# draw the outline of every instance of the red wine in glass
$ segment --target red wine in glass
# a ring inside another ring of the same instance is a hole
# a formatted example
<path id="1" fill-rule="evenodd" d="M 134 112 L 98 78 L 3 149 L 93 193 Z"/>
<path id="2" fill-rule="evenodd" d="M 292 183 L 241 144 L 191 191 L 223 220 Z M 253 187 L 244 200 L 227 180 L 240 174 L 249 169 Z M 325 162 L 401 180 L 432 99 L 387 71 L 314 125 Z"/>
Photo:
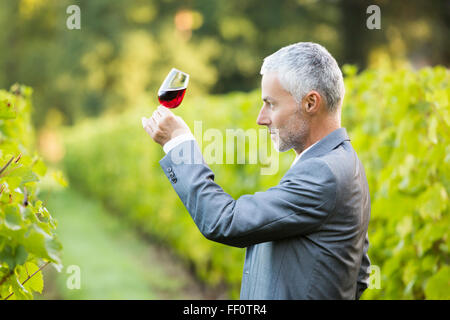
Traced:
<path id="1" fill-rule="evenodd" d="M 163 105 L 168 108 L 174 108 L 178 107 L 181 103 L 184 97 L 186 90 L 186 88 L 180 88 L 178 89 L 171 89 L 159 92 L 158 95 L 159 102 Z"/>
<path id="2" fill-rule="evenodd" d="M 168 108 L 174 108 L 178 107 L 181 103 L 184 97 L 187 87 L 189 80 L 189 75 L 179 70 L 172 68 L 160 88 L 158 92 L 158 98 L 160 103 L 164 106 Z"/>

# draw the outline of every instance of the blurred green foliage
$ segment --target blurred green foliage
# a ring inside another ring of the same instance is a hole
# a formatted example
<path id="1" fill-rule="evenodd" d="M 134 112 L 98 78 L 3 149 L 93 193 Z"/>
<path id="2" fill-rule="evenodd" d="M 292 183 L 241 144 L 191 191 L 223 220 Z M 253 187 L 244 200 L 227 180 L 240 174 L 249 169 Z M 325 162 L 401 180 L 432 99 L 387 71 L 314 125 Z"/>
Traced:
<path id="1" fill-rule="evenodd" d="M 174 247 L 209 284 L 228 282 L 233 298 L 238 296 L 243 260 L 243 250 L 222 246 L 203 239 L 162 173 L 157 162 L 165 153 L 153 143 L 140 127 L 140 116 L 148 116 L 151 110 L 140 106 L 158 105 L 156 91 L 169 70 L 174 66 L 192 75 L 183 107 L 176 110 L 192 128 L 194 120 L 203 120 L 203 131 L 212 128 L 221 130 L 254 128 L 259 105 L 259 92 L 251 90 L 259 86 L 259 69 L 263 58 L 288 44 L 300 41 L 314 41 L 324 45 L 340 64 L 351 63 L 359 67 L 345 67 L 347 92 L 342 120 L 366 169 L 372 196 L 371 249 L 372 262 L 381 267 L 381 290 L 368 290 L 363 298 L 448 298 L 449 271 L 448 244 L 449 147 L 448 70 L 443 68 L 427 68 L 414 72 L 404 66 L 408 64 L 416 68 L 438 64 L 447 66 L 450 60 L 450 50 L 448 34 L 449 2 L 444 0 L 407 2 L 378 0 L 264 0 L 190 1 L 156 0 L 1 0 L 0 10 L 0 87 L 9 87 L 15 82 L 25 83 L 35 89 L 33 110 L 29 107 L 16 118 L 0 99 L 0 116 L 2 123 L 1 158 L 4 162 L 21 152 L 23 165 L 28 168 L 35 159 L 27 154 L 35 145 L 31 121 L 39 131 L 38 141 L 49 160 L 56 162 L 63 156 L 57 137 L 57 126 L 81 123 L 67 130 L 65 144 L 67 155 L 63 162 L 76 186 L 91 196 L 101 199 L 143 230 Z M 235 198 L 276 184 L 295 158 L 293 154 L 282 156 L 278 173 L 271 176 L 260 175 L 260 165 L 211 165 L 218 183 Z M 81 30 L 68 30 L 66 8 L 73 3 L 81 7 Z M 381 7 L 381 30 L 368 30 L 366 8 L 373 3 Z M 3 238 L 0 248 L 8 261 L 23 261 L 23 249 L 7 249 Z M 29 106 L 29 88 L 23 88 L 24 96 L 19 98 L 21 106 Z M 45 170 L 42 161 L 38 160 L 39 165 L 30 168 L 37 176 Z M 2 91 L 0 97 L 15 99 L 14 93 Z M 24 196 L 10 188 L 15 202 Z M 63 174 L 56 172 L 54 178 L 64 184 Z M 0 295 L 11 289 L 10 285 L 1 287 Z M 98 120 L 82 121 L 87 117 L 103 116 Z M 207 94 L 228 93 L 222 97 Z M 371 69 L 357 75 L 357 70 Z M 17 216 L 14 208 L 8 215 Z M 17 177 L 9 182 L 20 183 Z M 24 186 L 36 182 L 22 182 Z"/>
<path id="2" fill-rule="evenodd" d="M 1 0 L 0 5 L 0 66 L 0 87 L 8 87 L 17 81 L 34 87 L 36 111 L 32 122 L 39 127 L 54 124 L 53 110 L 60 111 L 64 124 L 71 124 L 86 116 L 96 116 L 104 112 L 120 112 L 144 102 L 158 104 L 155 92 L 170 69 L 174 67 L 194 75 L 189 88 L 190 94 L 211 93 L 226 93 L 232 91 L 250 91 L 259 86 L 259 70 L 263 58 L 284 46 L 300 41 L 312 41 L 321 43 L 332 53 L 340 64 L 357 64 L 361 70 L 377 63 L 380 54 L 388 55 L 394 61 L 406 59 L 416 66 L 446 64 L 450 61 L 448 30 L 449 2 L 444 0 L 425 1 L 411 0 L 406 7 L 401 1 L 369 0 L 264 0 L 228 0 L 224 1 L 196 0 L 186 1 L 161 0 Z M 381 30 L 370 30 L 366 28 L 367 6 L 377 4 L 381 9 Z M 66 26 L 67 6 L 77 4 L 81 10 L 81 30 L 68 30 Z"/>
<path id="3" fill-rule="evenodd" d="M 45 270 L 44 275 L 46 286 L 42 294 L 35 298 L 43 299 L 84 300 L 113 299 L 117 300 L 144 299 L 200 299 L 205 297 L 199 295 L 199 291 L 183 269 L 175 259 L 168 259 L 146 241 L 142 241 L 134 229 L 129 227 L 123 218 L 115 216 L 103 208 L 99 200 L 87 198 L 79 195 L 77 191 L 69 188 L 62 191 L 57 189 L 53 186 L 47 185 L 42 194 L 44 198 L 49 196 L 48 207 L 58 221 L 57 234 L 64 247 L 62 261 L 65 267 L 63 272 L 57 273 L 51 270 Z M 79 288 L 75 287 L 74 272 L 69 273 L 70 267 L 79 267 Z"/>
<path id="4" fill-rule="evenodd" d="M 358 75 L 355 66 L 345 66 L 346 97 L 343 105 L 342 126 L 347 128 L 354 147 L 365 168 L 371 194 L 372 208 L 369 235 L 370 242 L 369 255 L 373 264 L 381 268 L 381 288 L 367 290 L 362 297 L 368 299 L 449 299 L 449 244 L 450 146 L 449 71 L 443 67 L 427 68 L 415 71 L 409 69 L 389 70 L 367 70 Z M 141 126 L 140 117 L 149 115 L 154 109 L 139 108 L 116 116 L 109 116 L 96 120 L 87 120 L 72 128 L 66 128 L 64 132 L 66 154 L 63 165 L 75 187 L 89 195 L 103 200 L 106 205 L 121 213 L 122 218 L 133 222 L 143 231 L 172 246 L 178 254 L 192 263 L 198 275 L 211 285 L 224 281 L 229 284 L 232 298 L 238 297 L 243 264 L 244 250 L 214 243 L 203 238 L 157 163 L 164 155 L 162 148 L 153 142 Z M 259 90 L 248 94 L 236 93 L 221 96 L 187 97 L 182 106 L 173 111 L 183 118 L 192 129 L 194 120 L 203 121 L 203 133 L 209 128 L 219 129 L 222 133 L 227 129 L 255 129 L 258 112 L 261 105 Z M 228 193 L 236 199 L 242 195 L 264 190 L 277 184 L 294 159 L 294 153 L 280 156 L 279 171 L 273 175 L 260 175 L 260 164 L 209 164 L 215 174 L 215 181 Z M 203 141 L 203 150 L 210 144 Z"/>
<path id="5" fill-rule="evenodd" d="M 371 195 L 372 212 L 369 233 L 371 244 L 368 252 L 373 264 L 381 268 L 381 290 L 367 290 L 363 297 L 370 299 L 449 299 L 449 239 L 450 211 L 449 201 L 450 191 L 450 71 L 442 67 L 425 68 L 415 72 L 404 70 L 393 72 L 378 70 L 369 70 L 356 77 L 354 68 L 348 67 L 346 71 L 346 99 L 342 117 L 344 123 L 351 131 L 352 143 L 365 167 Z"/>
<path id="6" fill-rule="evenodd" d="M 43 177 L 46 173 L 46 165 L 33 149 L 34 130 L 31 124 L 31 97 L 32 91 L 29 87 L 14 85 L 10 91 L 0 90 L 0 237 L 0 299 L 33 299 L 33 292 L 43 292 L 43 279 L 39 267 L 45 265 L 45 262 L 53 262 L 58 269 L 62 267 L 60 258 L 61 244 L 55 235 L 56 222 L 38 197 L 39 177 Z"/>

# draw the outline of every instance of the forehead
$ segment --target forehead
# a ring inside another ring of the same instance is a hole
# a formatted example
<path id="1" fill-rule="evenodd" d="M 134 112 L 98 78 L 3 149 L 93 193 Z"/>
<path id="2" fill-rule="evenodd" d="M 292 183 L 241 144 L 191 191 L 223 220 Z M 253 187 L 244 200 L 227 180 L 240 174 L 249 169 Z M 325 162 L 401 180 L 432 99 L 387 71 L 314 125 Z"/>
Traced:
<path id="1" fill-rule="evenodd" d="M 276 98 L 280 98 L 287 95 L 290 95 L 282 86 L 279 80 L 277 73 L 273 72 L 268 72 L 263 75 L 262 78 L 261 82 L 262 96 L 263 99 L 268 96 Z"/>

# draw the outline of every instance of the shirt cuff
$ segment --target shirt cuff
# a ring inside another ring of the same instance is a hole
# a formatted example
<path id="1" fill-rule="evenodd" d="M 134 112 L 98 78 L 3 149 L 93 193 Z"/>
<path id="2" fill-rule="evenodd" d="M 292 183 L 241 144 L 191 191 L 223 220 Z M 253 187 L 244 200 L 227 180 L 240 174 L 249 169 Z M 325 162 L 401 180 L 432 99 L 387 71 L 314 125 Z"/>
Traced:
<path id="1" fill-rule="evenodd" d="M 164 143 L 163 149 L 166 154 L 170 152 L 170 150 L 185 141 L 191 140 L 195 140 L 195 137 L 191 134 L 193 133 L 185 133 L 187 134 L 182 134 L 170 140 L 165 144 Z"/>

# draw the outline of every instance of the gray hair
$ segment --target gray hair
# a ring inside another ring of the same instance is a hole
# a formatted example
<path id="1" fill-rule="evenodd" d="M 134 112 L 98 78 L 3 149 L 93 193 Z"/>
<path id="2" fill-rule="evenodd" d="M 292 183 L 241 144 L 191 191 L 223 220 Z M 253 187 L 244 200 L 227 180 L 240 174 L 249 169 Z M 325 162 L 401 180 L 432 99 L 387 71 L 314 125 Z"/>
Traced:
<path id="1" fill-rule="evenodd" d="M 300 42 L 282 48 L 265 58 L 261 68 L 261 75 L 267 72 L 277 72 L 280 83 L 284 89 L 290 93 L 299 104 L 304 96 L 312 90 L 317 91 L 321 96 L 325 98 L 328 110 L 331 114 L 336 111 L 343 100 L 345 91 L 342 73 L 336 61 L 328 51 L 322 46 L 318 44 L 310 42 Z"/>

